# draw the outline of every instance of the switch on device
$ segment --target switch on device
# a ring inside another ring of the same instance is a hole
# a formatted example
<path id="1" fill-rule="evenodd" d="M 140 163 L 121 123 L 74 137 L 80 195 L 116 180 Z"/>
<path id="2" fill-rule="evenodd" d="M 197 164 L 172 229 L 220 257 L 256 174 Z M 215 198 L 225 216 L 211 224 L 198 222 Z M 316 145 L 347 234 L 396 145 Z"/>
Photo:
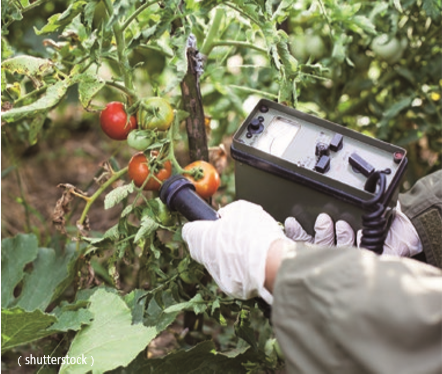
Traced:
<path id="1" fill-rule="evenodd" d="M 320 173 L 325 173 L 329 170 L 330 166 L 330 157 L 326 155 L 322 155 L 319 160 L 316 164 L 315 166 L 315 170 Z"/>
<path id="2" fill-rule="evenodd" d="M 375 168 L 355 152 L 350 155 L 349 160 L 350 165 L 354 167 L 357 171 L 361 172 L 364 176 L 368 177 L 369 175 L 373 173 L 374 169 Z"/>
<path id="3" fill-rule="evenodd" d="M 342 149 L 343 143 L 343 135 L 339 134 L 335 134 L 332 139 L 330 143 L 330 149 L 334 152 L 336 152 Z"/>

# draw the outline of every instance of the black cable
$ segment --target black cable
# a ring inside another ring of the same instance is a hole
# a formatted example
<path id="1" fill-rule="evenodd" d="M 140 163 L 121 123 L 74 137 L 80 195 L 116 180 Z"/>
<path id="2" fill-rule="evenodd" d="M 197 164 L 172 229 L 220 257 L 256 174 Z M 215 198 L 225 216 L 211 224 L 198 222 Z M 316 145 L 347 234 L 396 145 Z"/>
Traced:
<path id="1" fill-rule="evenodd" d="M 362 215 L 362 236 L 360 246 L 378 254 L 382 254 L 384 243 L 388 233 L 387 219 L 385 215 L 386 206 L 381 201 L 386 189 L 386 180 L 385 171 L 374 171 L 369 177 L 365 185 L 365 190 L 374 193 L 378 184 L 379 186 L 378 191 L 373 198 L 365 202 L 364 206 L 370 210 L 370 212 Z"/>

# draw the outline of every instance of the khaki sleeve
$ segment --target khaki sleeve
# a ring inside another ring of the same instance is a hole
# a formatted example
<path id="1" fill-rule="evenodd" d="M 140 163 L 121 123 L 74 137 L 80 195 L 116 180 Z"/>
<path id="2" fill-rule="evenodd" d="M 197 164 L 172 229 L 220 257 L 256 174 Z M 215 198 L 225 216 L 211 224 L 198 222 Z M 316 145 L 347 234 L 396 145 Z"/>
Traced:
<path id="1" fill-rule="evenodd" d="M 277 338 L 286 357 L 287 373 L 333 373 L 420 374 L 440 374 L 442 370 L 442 270 L 410 259 L 377 256 L 368 251 L 351 248 L 332 248 L 309 247 L 297 242 L 294 257 L 284 260 L 277 275 L 274 290 L 274 301 L 272 311 L 272 321 Z"/>
<path id="2" fill-rule="evenodd" d="M 399 199 L 403 212 L 408 216 L 415 227 L 421 240 L 426 260 L 429 264 L 442 268 L 442 169 L 421 179 L 406 193 L 399 195 Z"/>

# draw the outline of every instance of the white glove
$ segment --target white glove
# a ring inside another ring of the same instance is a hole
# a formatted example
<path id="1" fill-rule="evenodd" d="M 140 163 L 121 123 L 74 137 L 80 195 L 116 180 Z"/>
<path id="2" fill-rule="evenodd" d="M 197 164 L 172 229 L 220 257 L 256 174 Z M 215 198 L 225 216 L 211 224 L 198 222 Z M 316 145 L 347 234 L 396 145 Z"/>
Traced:
<path id="1" fill-rule="evenodd" d="M 345 246 L 350 246 L 354 245 L 355 234 L 350 225 L 346 221 L 339 220 L 334 227 L 331 217 L 325 213 L 321 213 L 317 218 L 314 226 L 315 234 L 314 238 L 305 231 L 297 220 L 293 217 L 288 217 L 285 221 L 285 229 L 287 237 L 295 241 L 305 242 L 322 246 L 335 246 L 335 229 L 336 231 L 336 247 Z"/>
<path id="2" fill-rule="evenodd" d="M 196 261 L 204 265 L 222 290 L 230 296 L 241 299 L 249 299 L 259 295 L 270 304 L 274 301 L 272 296 L 264 287 L 267 253 L 272 243 L 279 239 L 291 243 L 279 225 L 261 206 L 244 201 L 236 201 L 219 210 L 220 219 L 216 221 L 195 221 L 184 225 L 182 235 L 188 245 L 191 256 Z"/>
<path id="3" fill-rule="evenodd" d="M 396 209 L 396 215 L 392 223 L 384 243 L 383 251 L 382 255 L 386 255 L 400 257 L 412 257 L 423 251 L 422 243 L 414 226 L 406 215 L 401 210 L 399 200 Z M 360 229 L 357 234 L 357 240 L 358 246 L 359 248 L 362 235 L 362 231 Z"/>

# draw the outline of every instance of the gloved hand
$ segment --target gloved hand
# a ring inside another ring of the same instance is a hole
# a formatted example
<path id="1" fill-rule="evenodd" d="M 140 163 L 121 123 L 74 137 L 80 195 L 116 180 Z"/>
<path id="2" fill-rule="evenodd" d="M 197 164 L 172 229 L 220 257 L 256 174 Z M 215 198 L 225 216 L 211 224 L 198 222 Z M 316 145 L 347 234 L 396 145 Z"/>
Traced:
<path id="1" fill-rule="evenodd" d="M 415 228 L 409 219 L 401 210 L 399 201 L 396 208 L 396 216 L 391 226 L 384 243 L 383 255 L 387 255 L 401 257 L 412 257 L 422 251 L 422 244 Z M 285 222 L 286 235 L 293 240 L 298 241 L 303 241 L 309 243 L 326 246 L 334 246 L 335 234 L 332 219 L 326 214 L 322 213 L 318 217 L 315 224 L 315 238 L 306 233 L 296 219 L 292 217 L 287 218 Z M 336 224 L 336 246 L 353 245 L 354 239 L 354 232 L 350 225 L 344 221 L 338 221 Z M 357 244 L 359 248 L 363 231 L 359 230 L 357 234 Z"/>
<path id="2" fill-rule="evenodd" d="M 259 295 L 270 304 L 274 301 L 272 296 L 264 287 L 267 253 L 272 243 L 278 240 L 286 241 L 290 245 L 291 241 L 287 238 L 279 225 L 261 206 L 244 201 L 236 201 L 219 210 L 220 219 L 216 221 L 195 221 L 184 225 L 182 235 L 188 246 L 192 258 L 205 266 L 218 285 L 227 294 L 238 299 L 249 299 Z"/>
<path id="3" fill-rule="evenodd" d="M 315 234 L 314 238 L 305 231 L 297 220 L 293 217 L 288 217 L 285 221 L 285 229 L 287 237 L 295 241 L 305 242 L 322 246 L 350 246 L 354 245 L 355 234 L 350 225 L 346 221 L 339 220 L 334 227 L 331 217 L 325 213 L 321 213 L 317 218 L 314 226 Z M 336 245 L 335 242 L 335 235 L 336 237 Z"/>
<path id="4" fill-rule="evenodd" d="M 383 251 L 382 255 L 387 255 L 399 257 L 412 257 L 423 251 L 422 243 L 414 226 L 406 215 L 401 210 L 399 200 L 396 207 L 396 215 L 392 223 L 384 243 Z M 362 235 L 362 231 L 360 229 L 357 234 L 357 240 L 358 246 L 359 248 Z"/>

